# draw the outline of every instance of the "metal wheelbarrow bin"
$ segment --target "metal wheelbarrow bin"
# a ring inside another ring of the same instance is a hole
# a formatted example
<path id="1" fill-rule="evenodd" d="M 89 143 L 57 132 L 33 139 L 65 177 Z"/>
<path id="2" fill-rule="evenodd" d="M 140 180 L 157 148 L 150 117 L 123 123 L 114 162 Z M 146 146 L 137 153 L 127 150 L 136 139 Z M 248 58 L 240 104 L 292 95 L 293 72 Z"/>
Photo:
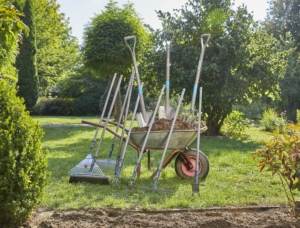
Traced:
<path id="1" fill-rule="evenodd" d="M 189 179 L 194 177 L 195 173 L 196 163 L 196 159 L 197 153 L 195 148 L 193 148 L 197 135 L 197 130 L 191 129 L 187 130 L 175 130 L 170 141 L 168 150 L 172 151 L 168 155 L 164 160 L 163 164 L 163 168 L 167 167 L 175 157 L 175 168 L 176 174 L 180 177 L 184 179 Z M 166 138 L 170 130 L 161 130 L 159 131 L 151 131 L 149 137 L 147 141 L 146 148 L 144 152 L 148 152 L 148 169 L 150 169 L 150 157 L 151 151 L 156 151 L 161 150 L 165 147 Z M 143 141 L 147 131 L 133 131 L 130 135 L 130 144 L 139 152 L 141 148 Z M 204 153 L 200 152 L 199 167 L 200 167 L 199 174 L 199 179 L 205 179 L 208 174 L 209 170 L 209 162 L 207 157 Z M 201 128 L 201 133 L 205 132 L 208 128 L 206 127 Z M 153 172 L 152 178 L 155 174 Z"/>
<path id="2" fill-rule="evenodd" d="M 164 160 L 163 164 L 163 168 L 167 167 L 174 158 L 175 160 L 175 170 L 178 177 L 185 179 L 191 179 L 195 176 L 196 158 L 197 152 L 193 145 L 195 145 L 195 141 L 197 136 L 197 129 L 189 129 L 187 130 L 176 130 L 175 129 L 169 144 L 168 150 L 171 151 L 168 155 Z M 155 151 L 160 151 L 164 148 L 167 135 L 168 135 L 169 130 L 151 131 L 144 152 L 148 154 L 148 169 L 152 168 L 150 162 L 151 153 Z M 147 132 L 148 131 L 132 131 L 130 135 L 129 145 L 137 151 L 137 153 L 140 153 L 144 138 Z M 205 179 L 209 172 L 209 161 L 206 155 L 202 152 L 200 152 L 199 167 L 199 179 Z M 86 121 L 82 121 L 82 123 L 90 125 L 97 127 L 103 128 L 103 125 L 98 124 Z M 108 127 L 107 130 L 109 132 L 120 139 L 121 139 L 121 135 L 117 134 L 115 131 Z M 206 131 L 208 127 L 202 127 L 201 132 L 202 133 Z M 125 142 L 128 136 L 124 135 L 123 139 Z M 116 123 L 110 122 L 111 125 L 116 125 Z M 128 129 L 124 128 L 125 132 L 127 133 Z M 139 170 L 138 175 L 140 174 L 140 166 Z M 152 178 L 155 174 L 153 172 Z"/>

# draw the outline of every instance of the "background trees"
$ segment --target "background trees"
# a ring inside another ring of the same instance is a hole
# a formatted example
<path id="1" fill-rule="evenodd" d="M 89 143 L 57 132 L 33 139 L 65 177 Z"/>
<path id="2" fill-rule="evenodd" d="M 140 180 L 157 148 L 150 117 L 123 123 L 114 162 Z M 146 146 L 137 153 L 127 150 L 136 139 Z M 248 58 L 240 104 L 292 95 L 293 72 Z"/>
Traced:
<path id="1" fill-rule="evenodd" d="M 21 20 L 20 17 L 21 14 L 14 8 L 12 6 L 8 1 L 0 0 L 0 22 L 1 20 L 0 27 L 1 32 L 0 35 L 0 80 L 4 78 L 4 79 L 8 79 L 13 82 L 17 82 L 17 73 L 14 65 L 16 54 L 17 56 L 18 45 L 17 40 L 18 42 L 20 32 L 26 30 L 26 27 Z"/>
<path id="2" fill-rule="evenodd" d="M 19 94 L 25 99 L 27 108 L 31 111 L 37 100 L 38 96 L 44 96 L 55 90 L 56 82 L 69 76 L 73 73 L 80 63 L 80 59 L 79 48 L 76 39 L 72 37 L 68 23 L 63 14 L 59 12 L 59 6 L 56 0 L 16 0 L 11 2 L 23 13 L 23 20 L 29 29 L 27 34 L 23 34 L 23 39 L 21 43 L 20 53 L 18 57 L 17 66 L 19 74 Z"/>
<path id="3" fill-rule="evenodd" d="M 162 41 L 168 38 L 172 40 L 172 54 L 171 87 L 177 91 L 183 88 L 192 88 L 194 81 L 196 68 L 200 50 L 200 35 L 204 33 L 211 33 L 212 37 L 206 53 L 201 81 L 200 82 L 204 88 L 204 110 L 207 115 L 208 134 L 215 135 L 220 133 L 220 129 L 226 116 L 232 111 L 234 105 L 249 102 L 259 97 L 273 93 L 277 88 L 279 77 L 282 71 L 283 66 L 282 62 L 284 55 L 277 52 L 278 44 L 276 40 L 271 36 L 257 27 L 252 17 L 244 7 L 239 7 L 236 11 L 232 10 L 230 1 L 206 1 L 190 0 L 187 4 L 173 14 L 160 12 L 159 14 L 163 24 L 163 30 L 157 33 L 157 45 L 156 49 L 160 50 L 161 57 L 151 58 L 155 63 L 149 71 L 159 76 L 158 78 L 150 77 L 154 80 L 158 79 L 161 85 L 164 75 L 164 47 Z M 190 98 L 192 89 L 187 93 Z"/>
<path id="4" fill-rule="evenodd" d="M 289 54 L 287 67 L 285 71 L 284 76 L 281 80 L 280 84 L 281 94 L 281 99 L 283 108 L 287 111 L 287 116 L 289 120 L 295 122 L 296 120 L 296 112 L 300 105 L 300 70 L 298 66 L 299 62 L 300 48 L 300 0 L 274 0 L 270 2 L 270 6 L 268 16 L 265 22 L 266 29 L 276 37 L 280 41 L 281 45 L 280 49 L 286 50 Z"/>
<path id="5" fill-rule="evenodd" d="M 16 4 L 18 8 L 23 14 L 22 19 L 29 29 L 29 33 L 24 35 L 21 41 L 20 48 L 20 52 L 18 56 L 16 62 L 18 70 L 18 92 L 20 96 L 24 98 L 26 107 L 31 111 L 34 106 L 38 98 L 39 83 L 38 80 L 38 73 L 36 59 L 36 54 L 37 50 L 36 43 L 36 31 L 35 18 L 33 10 L 33 1 L 27 0 L 23 3 Z"/>
<path id="6" fill-rule="evenodd" d="M 137 39 L 137 57 L 141 60 L 150 40 L 150 35 L 148 30 L 143 25 L 141 21 L 138 17 L 132 5 L 128 4 L 122 8 L 118 7 L 115 1 L 110 1 L 106 6 L 104 11 L 95 16 L 85 30 L 83 50 L 85 66 L 92 70 L 99 77 L 106 78 L 117 72 L 126 76 L 128 75 L 132 62 L 129 52 L 124 44 L 124 37 L 130 35 L 136 35 Z"/>
<path id="7" fill-rule="evenodd" d="M 40 81 L 39 85 L 40 91 L 39 90 L 41 96 L 49 95 L 55 89 L 56 85 L 59 81 L 68 77 L 77 69 L 80 64 L 80 59 L 79 46 L 77 41 L 71 34 L 71 30 L 69 26 L 69 23 L 64 14 L 61 13 L 59 6 L 56 0 L 35 0 L 38 4 L 34 4 L 34 8 L 36 24 L 36 30 L 37 58 L 37 63 Z"/>
<path id="8" fill-rule="evenodd" d="M 13 8 L 10 1 L 0 1 L 0 60 L 1 64 L 0 69 L 0 163 L 0 227 L 17 227 L 24 222 L 35 206 L 39 202 L 46 178 L 46 162 L 41 145 L 42 131 L 25 110 L 24 102 L 16 94 L 16 71 L 14 67 L 15 59 L 18 49 L 18 42 L 22 32 L 26 27 L 20 17 L 22 15 Z"/>

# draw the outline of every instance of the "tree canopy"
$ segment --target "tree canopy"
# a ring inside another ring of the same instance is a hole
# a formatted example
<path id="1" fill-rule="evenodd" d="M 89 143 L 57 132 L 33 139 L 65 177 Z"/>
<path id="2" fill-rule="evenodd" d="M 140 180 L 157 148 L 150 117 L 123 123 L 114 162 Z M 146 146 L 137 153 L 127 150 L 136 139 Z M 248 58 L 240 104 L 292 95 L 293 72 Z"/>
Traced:
<path id="1" fill-rule="evenodd" d="M 71 34 L 71 30 L 69 26 L 69 23 L 64 14 L 60 12 L 60 7 L 56 0 L 35 0 L 38 4 L 34 5 L 35 18 L 36 22 L 36 27 L 37 59 L 37 63 L 40 81 L 40 95 L 47 95 L 49 91 L 51 91 L 58 81 L 71 75 L 76 69 L 80 63 L 80 58 L 79 47 L 76 39 Z"/>
<path id="2" fill-rule="evenodd" d="M 124 5 L 123 8 L 117 6 L 116 1 L 110 1 L 102 12 L 94 17 L 90 23 L 85 29 L 83 50 L 85 65 L 98 75 L 103 78 L 110 76 L 115 72 L 126 75 L 128 74 L 132 61 L 129 52 L 124 43 L 124 36 L 135 35 L 137 38 L 137 45 L 136 49 L 137 57 L 141 60 L 142 56 L 150 41 L 150 36 L 148 30 L 145 28 L 131 4 Z"/>
<path id="3" fill-rule="evenodd" d="M 298 67 L 299 63 L 300 49 L 300 0 L 275 0 L 270 2 L 269 10 L 267 19 L 265 22 L 266 29 L 272 34 L 280 41 L 281 45 L 279 48 L 284 50 L 288 52 L 287 67 L 285 68 L 284 77 L 280 80 L 281 100 L 284 108 L 287 112 L 287 116 L 290 121 L 296 121 L 296 114 L 297 110 L 300 106 L 300 68 Z"/>
<path id="4" fill-rule="evenodd" d="M 207 114 L 208 133 L 212 135 L 219 134 L 223 122 L 226 116 L 232 111 L 233 105 L 240 103 L 249 102 L 254 99 L 263 95 L 271 93 L 278 84 L 278 80 L 283 66 L 281 61 L 284 55 L 277 52 L 277 41 L 270 35 L 258 29 L 252 17 L 243 6 L 232 11 L 230 1 L 217 0 L 215 1 L 208 1 L 190 0 L 181 9 L 174 12 L 175 14 L 159 12 L 159 16 L 163 23 L 163 30 L 157 34 L 157 47 L 160 51 L 157 55 L 161 55 L 152 59 L 157 63 L 148 71 L 158 75 L 158 82 L 164 80 L 164 65 L 155 61 L 156 60 L 161 62 L 165 55 L 163 41 L 170 38 L 172 41 L 172 52 L 171 87 L 177 91 L 183 88 L 189 88 L 187 95 L 191 96 L 200 50 L 200 36 L 204 33 L 211 33 L 212 37 L 206 52 L 202 74 L 200 82 L 204 89 L 204 110 Z M 149 78 L 156 80 L 154 76 Z"/>
<path id="5" fill-rule="evenodd" d="M 16 70 L 14 66 L 15 58 L 18 52 L 18 43 L 20 32 L 27 31 L 26 25 L 25 25 L 20 18 L 21 15 L 9 2 L 1 0 L 0 3 L 0 31 L 1 29 L 0 38 L 0 79 L 3 78 L 16 82 L 17 78 L 17 74 Z"/>

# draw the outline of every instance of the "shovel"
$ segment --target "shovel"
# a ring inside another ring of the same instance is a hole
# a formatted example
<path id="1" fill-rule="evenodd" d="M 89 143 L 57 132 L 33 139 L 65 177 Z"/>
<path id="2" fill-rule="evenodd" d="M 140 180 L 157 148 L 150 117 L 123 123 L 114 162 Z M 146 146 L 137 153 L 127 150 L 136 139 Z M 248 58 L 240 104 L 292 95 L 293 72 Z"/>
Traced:
<path id="1" fill-rule="evenodd" d="M 198 88 L 200 77 L 201 72 L 202 68 L 205 51 L 205 50 L 208 45 L 208 43 L 210 39 L 211 34 L 204 34 L 202 35 L 201 36 L 201 52 L 198 64 L 197 70 L 196 77 L 193 89 L 192 101 L 191 108 L 191 112 L 194 113 L 196 99 L 198 91 Z"/>
<path id="2" fill-rule="evenodd" d="M 143 127 L 146 126 L 150 118 L 149 112 L 148 114 L 146 111 L 145 104 L 143 94 L 143 89 L 142 84 L 140 79 L 140 75 L 138 69 L 135 50 L 136 48 L 136 36 L 125 36 L 124 39 L 125 43 L 129 50 L 131 55 L 134 67 L 136 77 L 138 84 L 138 93 L 140 97 L 140 103 L 142 115 L 138 114 L 137 117 L 139 124 L 139 125 Z M 130 40 L 132 40 L 133 45 L 132 47 L 129 43 Z"/>

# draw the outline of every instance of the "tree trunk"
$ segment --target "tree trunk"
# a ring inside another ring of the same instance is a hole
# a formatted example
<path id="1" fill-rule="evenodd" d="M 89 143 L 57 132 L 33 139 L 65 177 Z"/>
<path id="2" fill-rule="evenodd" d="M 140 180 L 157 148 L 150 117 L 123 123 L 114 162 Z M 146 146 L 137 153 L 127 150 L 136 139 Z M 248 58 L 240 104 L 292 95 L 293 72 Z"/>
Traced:
<path id="1" fill-rule="evenodd" d="M 287 117 L 288 121 L 290 121 L 294 123 L 298 122 L 297 121 L 297 105 L 294 101 L 290 101 L 289 99 L 287 107 Z"/>
<path id="2" fill-rule="evenodd" d="M 216 121 L 213 119 L 208 118 L 207 123 L 208 130 L 207 130 L 206 134 L 209 136 L 216 136 L 220 135 L 221 124 L 217 121 Z"/>

